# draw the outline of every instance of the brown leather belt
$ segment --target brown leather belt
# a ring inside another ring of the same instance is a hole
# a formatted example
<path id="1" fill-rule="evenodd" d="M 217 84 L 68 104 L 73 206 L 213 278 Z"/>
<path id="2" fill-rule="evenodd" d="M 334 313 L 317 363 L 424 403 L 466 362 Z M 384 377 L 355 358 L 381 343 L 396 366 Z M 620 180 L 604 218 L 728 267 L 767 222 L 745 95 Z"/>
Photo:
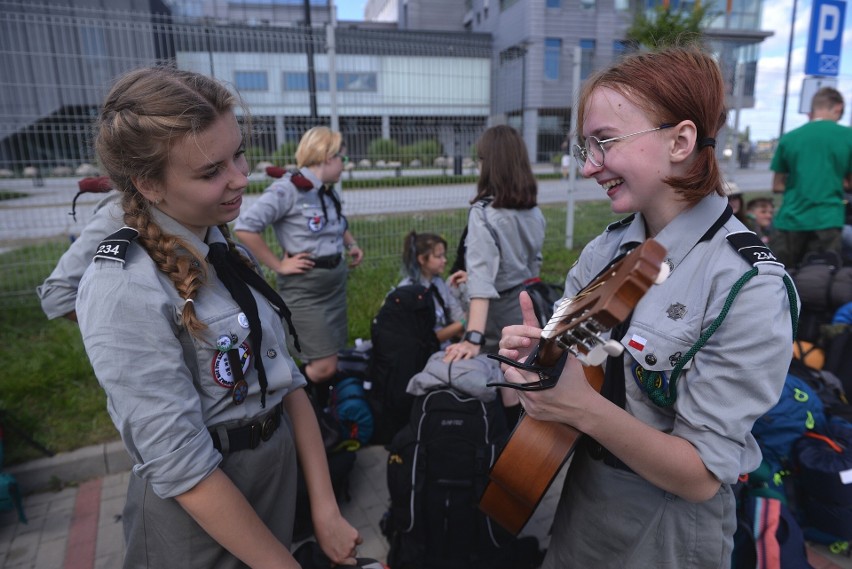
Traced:
<path id="1" fill-rule="evenodd" d="M 226 448 L 226 452 L 235 452 L 243 450 L 250 450 L 258 447 L 260 443 L 269 440 L 280 425 L 283 411 L 283 401 L 275 406 L 270 412 L 251 423 L 226 430 L 227 442 L 227 447 L 223 446 L 218 430 L 214 427 L 208 428 L 215 448 L 221 452 Z"/>

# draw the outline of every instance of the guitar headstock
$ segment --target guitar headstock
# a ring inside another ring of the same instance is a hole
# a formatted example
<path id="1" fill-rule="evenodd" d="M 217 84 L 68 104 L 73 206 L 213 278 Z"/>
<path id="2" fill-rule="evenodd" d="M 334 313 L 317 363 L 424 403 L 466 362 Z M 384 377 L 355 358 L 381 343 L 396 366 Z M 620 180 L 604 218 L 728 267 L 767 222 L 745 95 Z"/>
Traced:
<path id="1" fill-rule="evenodd" d="M 609 355 L 617 355 L 623 347 L 614 340 L 607 342 L 600 338 L 600 334 L 609 330 L 627 318 L 641 298 L 653 284 L 662 282 L 668 275 L 668 266 L 664 263 L 666 249 L 654 239 L 648 239 L 611 266 L 574 296 L 563 300 L 541 333 L 542 340 L 555 343 L 558 348 L 569 351 L 589 365 L 598 365 Z"/>

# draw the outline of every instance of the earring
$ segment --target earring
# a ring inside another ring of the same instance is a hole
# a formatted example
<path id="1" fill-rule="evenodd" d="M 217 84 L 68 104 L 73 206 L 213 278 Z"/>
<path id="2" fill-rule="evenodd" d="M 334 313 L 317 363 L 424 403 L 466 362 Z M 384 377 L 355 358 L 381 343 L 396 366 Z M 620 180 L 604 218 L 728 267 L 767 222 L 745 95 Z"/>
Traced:
<path id="1" fill-rule="evenodd" d="M 161 203 L 161 198 L 157 198 L 155 199 L 150 201 L 151 204 L 155 206 L 159 205 L 160 201 Z"/>

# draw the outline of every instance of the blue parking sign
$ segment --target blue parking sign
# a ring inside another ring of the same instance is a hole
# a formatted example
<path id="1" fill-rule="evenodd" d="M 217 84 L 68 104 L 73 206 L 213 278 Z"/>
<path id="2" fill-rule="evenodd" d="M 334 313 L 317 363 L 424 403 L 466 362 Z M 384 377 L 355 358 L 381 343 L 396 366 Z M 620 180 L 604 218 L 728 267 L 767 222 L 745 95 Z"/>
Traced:
<path id="1" fill-rule="evenodd" d="M 839 74 L 846 1 L 842 0 L 814 0 L 812 7 L 805 71 L 805 75 L 828 76 L 835 76 Z"/>

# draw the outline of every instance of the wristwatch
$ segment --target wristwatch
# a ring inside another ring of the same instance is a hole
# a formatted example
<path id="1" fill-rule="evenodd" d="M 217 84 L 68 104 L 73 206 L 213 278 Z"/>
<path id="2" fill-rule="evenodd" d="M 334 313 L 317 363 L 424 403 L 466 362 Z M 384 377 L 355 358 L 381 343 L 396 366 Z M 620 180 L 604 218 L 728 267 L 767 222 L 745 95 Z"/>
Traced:
<path id="1" fill-rule="evenodd" d="M 482 346 L 485 342 L 485 337 L 481 332 L 469 330 L 463 335 L 463 340 L 475 345 Z"/>

